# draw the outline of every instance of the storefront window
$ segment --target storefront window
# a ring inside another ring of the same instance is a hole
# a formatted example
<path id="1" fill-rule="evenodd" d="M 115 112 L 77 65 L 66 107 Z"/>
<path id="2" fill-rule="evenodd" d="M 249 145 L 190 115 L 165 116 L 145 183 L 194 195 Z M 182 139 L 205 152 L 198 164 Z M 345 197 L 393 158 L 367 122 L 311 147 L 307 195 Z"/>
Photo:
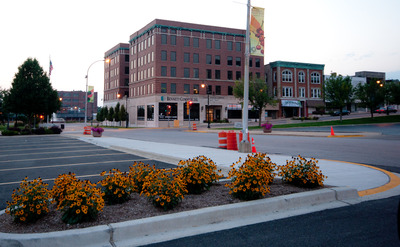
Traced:
<path id="1" fill-rule="evenodd" d="M 144 105 L 139 105 L 141 106 L 137 106 L 137 120 L 140 121 L 144 121 L 145 119 L 145 109 Z"/>
<path id="2" fill-rule="evenodd" d="M 177 103 L 159 103 L 159 121 L 177 120 Z"/>
<path id="3" fill-rule="evenodd" d="M 199 121 L 199 103 L 192 103 L 191 107 L 190 108 L 190 120 L 193 121 Z M 188 104 L 184 103 L 184 121 L 188 121 L 189 119 L 189 115 L 186 113 L 188 113 L 187 109 L 187 105 Z"/>
<path id="4" fill-rule="evenodd" d="M 154 121 L 154 105 L 147 105 L 147 120 L 150 121 Z"/>

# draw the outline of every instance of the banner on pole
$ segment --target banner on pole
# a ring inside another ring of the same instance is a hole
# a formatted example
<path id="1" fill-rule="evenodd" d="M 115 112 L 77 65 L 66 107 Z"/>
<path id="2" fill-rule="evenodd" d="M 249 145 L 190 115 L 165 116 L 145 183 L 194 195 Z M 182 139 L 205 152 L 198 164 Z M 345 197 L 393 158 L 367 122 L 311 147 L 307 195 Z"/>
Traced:
<path id="1" fill-rule="evenodd" d="M 87 102 L 90 103 L 94 103 L 94 86 L 88 86 L 88 95 Z"/>
<path id="2" fill-rule="evenodd" d="M 258 56 L 264 56 L 264 8 L 254 7 L 253 7 L 251 12 L 250 33 L 250 51 L 251 55 Z"/>

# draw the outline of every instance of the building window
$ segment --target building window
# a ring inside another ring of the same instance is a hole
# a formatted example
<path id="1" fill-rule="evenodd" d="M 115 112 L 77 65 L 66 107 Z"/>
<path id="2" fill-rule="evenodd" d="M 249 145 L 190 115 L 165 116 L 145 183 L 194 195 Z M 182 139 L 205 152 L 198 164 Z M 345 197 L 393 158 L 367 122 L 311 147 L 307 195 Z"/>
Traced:
<path id="1" fill-rule="evenodd" d="M 233 87 L 232 86 L 228 86 L 228 95 L 233 95 Z"/>
<path id="2" fill-rule="evenodd" d="M 154 121 L 154 105 L 147 105 L 147 120 L 150 121 Z"/>
<path id="3" fill-rule="evenodd" d="M 212 47 L 212 40 L 211 39 L 207 39 L 206 42 L 206 47 L 207 49 L 211 49 Z"/>
<path id="4" fill-rule="evenodd" d="M 251 57 L 249 60 L 249 67 L 252 67 L 253 65 L 253 61 Z"/>
<path id="5" fill-rule="evenodd" d="M 282 73 L 282 82 L 292 82 L 292 72 L 288 70 L 284 70 Z"/>
<path id="6" fill-rule="evenodd" d="M 311 91 L 311 97 L 314 98 L 320 98 L 321 94 L 321 92 L 320 88 L 312 88 Z"/>
<path id="7" fill-rule="evenodd" d="M 165 66 L 161 66 L 161 76 L 167 76 L 167 67 Z"/>
<path id="8" fill-rule="evenodd" d="M 320 84 L 320 77 L 319 73 L 315 72 L 311 73 L 311 83 L 314 84 Z"/>
<path id="9" fill-rule="evenodd" d="M 176 77 L 176 67 L 171 67 L 171 77 Z"/>
<path id="10" fill-rule="evenodd" d="M 232 51 L 233 49 L 233 42 L 231 41 L 227 41 L 227 50 Z"/>
<path id="11" fill-rule="evenodd" d="M 229 56 L 227 58 L 227 64 L 228 66 L 232 66 L 233 64 L 233 57 Z"/>
<path id="12" fill-rule="evenodd" d="M 212 55 L 207 54 L 206 57 L 206 64 L 212 64 Z"/>
<path id="13" fill-rule="evenodd" d="M 170 44 L 172 45 L 176 45 L 176 36 L 175 35 L 171 35 L 170 38 Z"/>
<path id="14" fill-rule="evenodd" d="M 170 86 L 170 93 L 172 94 L 176 94 L 176 83 L 171 83 Z"/>
<path id="15" fill-rule="evenodd" d="M 127 67 L 129 66 L 125 67 L 125 75 L 128 75 L 129 73 L 129 67 Z"/>
<path id="16" fill-rule="evenodd" d="M 215 63 L 216 65 L 220 65 L 221 64 L 221 60 L 220 55 L 216 55 L 215 58 Z"/>
<path id="17" fill-rule="evenodd" d="M 194 68 L 193 71 L 193 78 L 199 78 L 199 69 L 198 68 Z"/>
<path id="18" fill-rule="evenodd" d="M 190 78 L 190 68 L 184 68 L 184 78 Z"/>
<path id="19" fill-rule="evenodd" d="M 240 42 L 236 42 L 236 51 L 240 52 L 241 50 L 241 43 Z"/>
<path id="20" fill-rule="evenodd" d="M 199 94 L 199 84 L 194 84 L 193 87 L 193 94 Z"/>
<path id="21" fill-rule="evenodd" d="M 291 97 L 293 96 L 292 91 L 292 87 L 283 87 L 282 90 L 282 97 Z"/>
<path id="22" fill-rule="evenodd" d="M 221 71 L 219 70 L 215 70 L 215 79 L 221 79 Z"/>
<path id="23" fill-rule="evenodd" d="M 170 56 L 170 60 L 172 61 L 176 61 L 176 52 L 175 51 L 171 51 Z"/>
<path id="24" fill-rule="evenodd" d="M 241 71 L 236 71 L 236 80 L 240 80 L 241 78 Z"/>
<path id="25" fill-rule="evenodd" d="M 212 79 L 212 70 L 211 69 L 207 69 L 207 79 Z"/>
<path id="26" fill-rule="evenodd" d="M 273 75 L 273 82 L 276 82 L 277 80 L 276 72 L 274 72 Z"/>
<path id="27" fill-rule="evenodd" d="M 167 83 L 161 83 L 161 93 L 167 93 Z"/>
<path id="28" fill-rule="evenodd" d="M 233 72 L 231 71 L 227 71 L 227 79 L 229 80 L 233 80 Z"/>
<path id="29" fill-rule="evenodd" d="M 129 62 L 129 55 L 125 55 L 125 62 Z"/>
<path id="30" fill-rule="evenodd" d="M 193 47 L 198 48 L 199 46 L 199 38 L 193 38 Z"/>
<path id="31" fill-rule="evenodd" d="M 256 72 L 256 78 L 259 79 L 261 78 L 261 74 L 258 72 Z"/>
<path id="32" fill-rule="evenodd" d="M 141 105 L 137 106 L 137 120 L 140 121 L 144 121 L 145 119 L 145 109 L 144 105 Z"/>
<path id="33" fill-rule="evenodd" d="M 124 86 L 129 86 L 129 80 L 130 79 L 126 78 L 125 77 Z"/>
<path id="34" fill-rule="evenodd" d="M 193 56 L 193 63 L 199 63 L 199 54 L 198 53 L 194 53 Z"/>
<path id="35" fill-rule="evenodd" d="M 299 97 L 304 98 L 305 98 L 305 88 L 304 87 L 300 87 L 299 90 Z"/>
<path id="36" fill-rule="evenodd" d="M 184 94 L 190 94 L 190 84 L 184 84 Z"/>
<path id="37" fill-rule="evenodd" d="M 163 50 L 161 52 L 161 60 L 163 61 L 167 61 L 167 51 Z"/>
<path id="38" fill-rule="evenodd" d="M 215 94 L 216 92 L 216 95 L 221 95 L 221 86 L 217 85 L 215 89 L 216 90 Z"/>
<path id="39" fill-rule="evenodd" d="M 260 58 L 255 58 L 255 67 L 260 68 L 261 66 Z"/>
<path id="40" fill-rule="evenodd" d="M 167 35 L 165 34 L 161 34 L 161 44 L 167 44 Z"/>
<path id="41" fill-rule="evenodd" d="M 189 63 L 190 61 L 190 53 L 184 53 L 184 62 Z"/>
<path id="42" fill-rule="evenodd" d="M 215 40 L 215 49 L 221 49 L 221 41 L 219 40 Z"/>
<path id="43" fill-rule="evenodd" d="M 189 47 L 190 45 L 190 38 L 188 37 L 184 37 L 184 45 L 185 47 Z"/>
<path id="44" fill-rule="evenodd" d="M 241 66 L 241 58 L 240 57 L 236 57 L 236 66 Z"/>
<path id="45" fill-rule="evenodd" d="M 298 82 L 300 83 L 304 83 L 305 81 L 305 73 L 301 71 L 298 73 Z"/>

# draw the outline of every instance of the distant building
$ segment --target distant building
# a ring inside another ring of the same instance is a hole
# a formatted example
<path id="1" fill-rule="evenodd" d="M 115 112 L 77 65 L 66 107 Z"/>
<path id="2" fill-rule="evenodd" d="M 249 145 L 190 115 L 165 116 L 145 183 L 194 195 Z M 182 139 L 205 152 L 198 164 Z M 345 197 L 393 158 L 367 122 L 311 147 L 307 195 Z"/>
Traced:
<path id="1" fill-rule="evenodd" d="M 265 65 L 265 71 L 268 88 L 271 89 L 269 93 L 277 99 L 279 108 L 275 110 L 268 110 L 268 115 L 274 118 L 289 117 L 306 117 L 314 111 L 325 106 L 325 103 L 323 99 L 324 75 L 324 65 L 320 64 L 303 63 L 297 62 L 276 61 Z"/>
<path id="2" fill-rule="evenodd" d="M 80 121 L 84 121 L 85 115 L 86 97 L 86 93 L 83 91 L 58 91 L 59 97 L 62 103 L 61 110 L 57 112 L 57 117 L 66 119 L 64 120 Z M 90 121 L 94 118 L 93 117 L 97 112 L 98 102 L 97 104 L 98 97 L 98 93 L 95 91 L 94 103 L 87 103 L 88 107 L 87 116 L 87 120 Z"/>
<path id="3" fill-rule="evenodd" d="M 355 72 L 355 77 L 362 77 L 366 78 L 366 82 L 369 83 L 371 82 L 369 81 L 373 81 L 380 80 L 385 81 L 386 75 L 384 72 L 380 72 L 366 71 L 362 71 L 358 72 Z"/>

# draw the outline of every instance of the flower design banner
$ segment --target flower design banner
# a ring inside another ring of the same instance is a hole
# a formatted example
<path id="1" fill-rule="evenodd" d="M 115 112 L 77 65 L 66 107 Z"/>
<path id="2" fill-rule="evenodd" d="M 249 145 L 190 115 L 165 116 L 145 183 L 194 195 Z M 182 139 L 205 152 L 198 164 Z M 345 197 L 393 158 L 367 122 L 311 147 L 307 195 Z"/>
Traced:
<path id="1" fill-rule="evenodd" d="M 250 51 L 251 55 L 258 56 L 264 56 L 264 8 L 254 7 L 253 6 L 251 13 L 250 34 Z"/>

